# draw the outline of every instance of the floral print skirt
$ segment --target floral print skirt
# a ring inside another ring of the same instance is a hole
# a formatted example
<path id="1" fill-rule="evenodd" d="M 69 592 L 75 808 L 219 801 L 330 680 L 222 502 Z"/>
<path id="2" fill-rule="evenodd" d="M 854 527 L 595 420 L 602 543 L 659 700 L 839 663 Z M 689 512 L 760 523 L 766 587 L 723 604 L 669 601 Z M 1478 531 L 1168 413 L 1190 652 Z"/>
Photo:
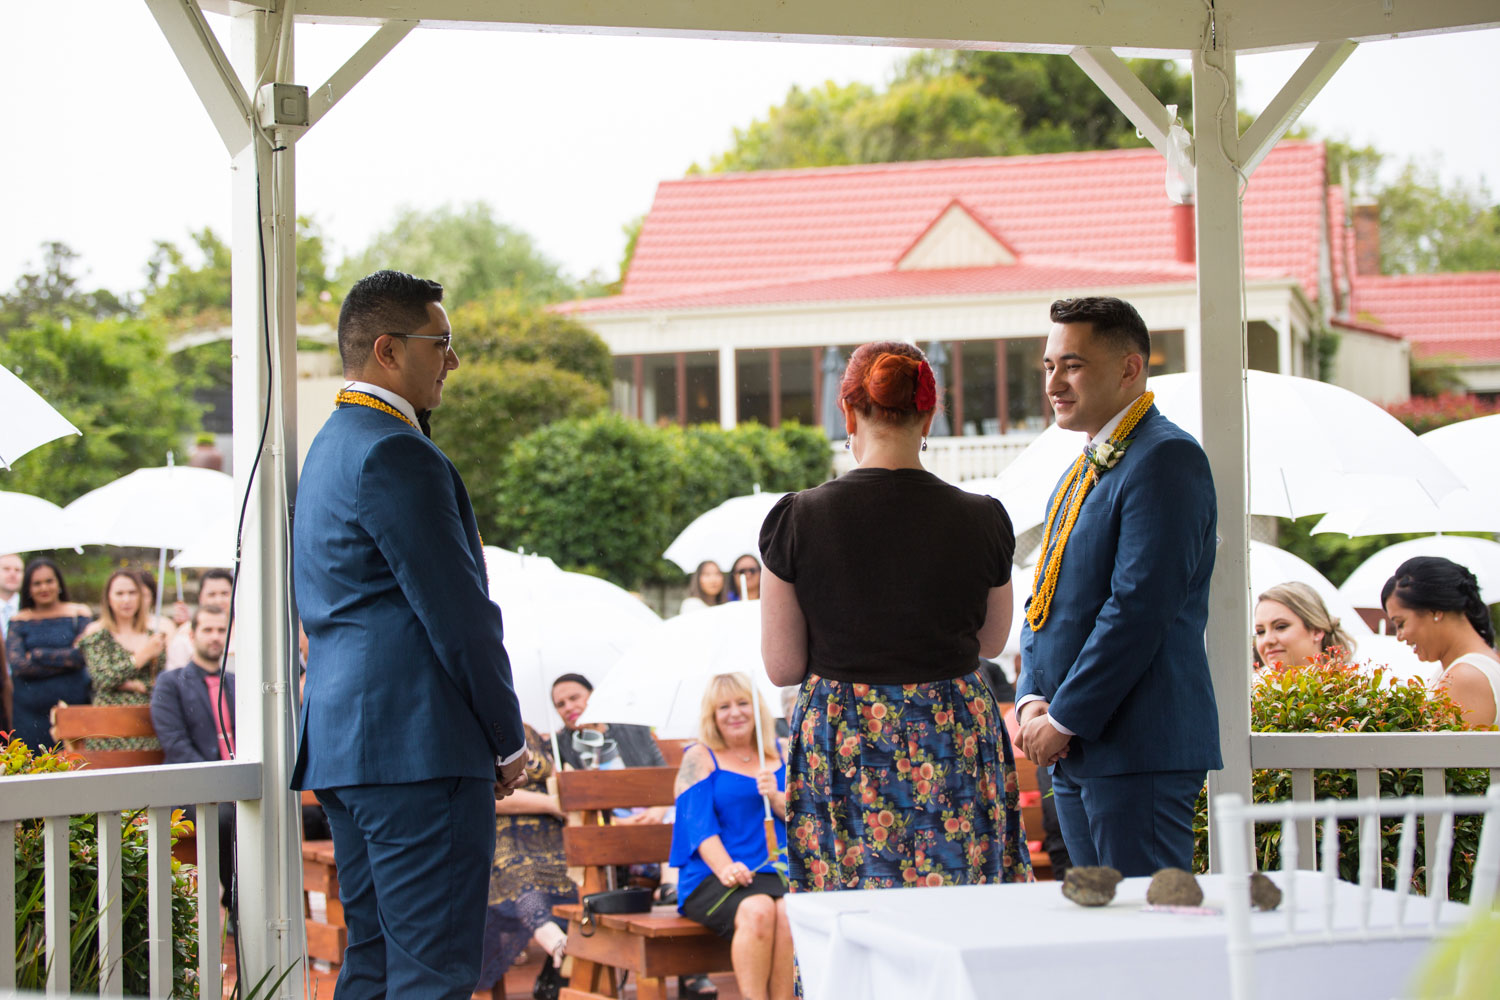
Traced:
<path id="1" fill-rule="evenodd" d="M 835 681 L 809 674 L 802 686 L 792 720 L 787 785 L 789 875 L 793 892 L 1032 881 L 1030 859 L 1020 821 L 1019 794 L 1012 749 L 992 695 L 977 672 L 952 680 L 906 685 L 874 685 Z"/>

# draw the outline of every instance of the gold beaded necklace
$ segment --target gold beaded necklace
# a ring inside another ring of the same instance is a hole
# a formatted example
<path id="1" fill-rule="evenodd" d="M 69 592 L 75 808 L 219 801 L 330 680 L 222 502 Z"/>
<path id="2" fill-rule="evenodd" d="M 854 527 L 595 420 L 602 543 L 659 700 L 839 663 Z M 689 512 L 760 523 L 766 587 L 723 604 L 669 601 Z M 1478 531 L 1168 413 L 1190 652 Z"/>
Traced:
<path id="1" fill-rule="evenodd" d="M 1026 611 L 1026 618 L 1033 632 L 1040 631 L 1047 620 L 1057 584 L 1065 548 L 1084 501 L 1100 476 L 1100 468 L 1084 450 L 1076 460 L 1054 499 L 1048 515 L 1041 548 L 1042 556 L 1036 567 L 1033 584 L 1033 597 Z M 1118 446 L 1128 438 L 1153 403 L 1154 394 L 1148 391 L 1142 394 L 1130 408 L 1108 440 L 1110 444 Z M 1050 551 L 1059 512 L 1067 506 L 1061 527 L 1056 536 L 1055 550 Z M 1117 447 L 1117 454 L 1124 449 Z"/>
<path id="2" fill-rule="evenodd" d="M 335 400 L 336 405 L 349 404 L 367 407 L 396 417 L 415 429 L 420 429 L 417 425 L 399 410 L 376 397 L 353 390 L 345 389 L 338 393 Z"/>

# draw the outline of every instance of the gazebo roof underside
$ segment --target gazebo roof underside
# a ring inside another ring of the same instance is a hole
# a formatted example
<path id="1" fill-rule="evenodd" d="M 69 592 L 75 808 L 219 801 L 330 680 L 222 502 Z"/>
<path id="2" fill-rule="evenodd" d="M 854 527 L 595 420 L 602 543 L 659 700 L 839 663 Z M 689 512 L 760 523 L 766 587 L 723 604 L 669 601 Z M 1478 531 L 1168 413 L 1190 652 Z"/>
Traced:
<path id="1" fill-rule="evenodd" d="M 743 38 L 789 41 L 842 41 L 924 47 L 953 47 L 1065 52 L 1077 46 L 1097 46 L 1168 55 L 1202 48 L 1211 11 L 1216 28 L 1237 52 L 1268 51 L 1336 40 L 1373 41 L 1404 36 L 1500 26 L 1500 6 L 1492 0 L 1222 0 L 1056 0 L 1042 5 L 1031 0 L 989 0 L 985 2 L 874 0 L 852 6 L 845 0 L 662 0 L 549 0 L 544 4 L 524 0 L 296 0 L 295 18 L 307 22 L 377 25 L 389 21 L 420 21 L 426 27 Z M 223 13 L 273 3 L 253 4 L 230 0 L 205 0 L 203 9 Z"/>

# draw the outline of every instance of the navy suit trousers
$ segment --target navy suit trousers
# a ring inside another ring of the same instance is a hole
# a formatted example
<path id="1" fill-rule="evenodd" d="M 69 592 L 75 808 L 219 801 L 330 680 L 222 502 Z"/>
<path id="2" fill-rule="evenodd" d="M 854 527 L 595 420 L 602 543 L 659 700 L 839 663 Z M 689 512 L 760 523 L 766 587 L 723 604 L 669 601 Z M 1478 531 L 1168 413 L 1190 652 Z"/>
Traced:
<path id="1" fill-rule="evenodd" d="M 422 998 L 426 1000 L 468 1000 L 480 976 L 490 868 L 494 859 L 495 827 L 493 782 L 472 778 L 443 778 L 396 785 L 363 785 L 317 790 L 332 832 L 349 941 L 335 989 L 340 1000 L 393 997 Z"/>
<path id="2" fill-rule="evenodd" d="M 1206 779 L 1206 770 L 1150 772 L 1080 778 L 1067 776 L 1065 760 L 1052 768 L 1053 795 L 1070 866 L 1110 866 L 1126 877 L 1150 876 L 1166 866 L 1193 871 L 1193 819 L 1197 797 Z"/>

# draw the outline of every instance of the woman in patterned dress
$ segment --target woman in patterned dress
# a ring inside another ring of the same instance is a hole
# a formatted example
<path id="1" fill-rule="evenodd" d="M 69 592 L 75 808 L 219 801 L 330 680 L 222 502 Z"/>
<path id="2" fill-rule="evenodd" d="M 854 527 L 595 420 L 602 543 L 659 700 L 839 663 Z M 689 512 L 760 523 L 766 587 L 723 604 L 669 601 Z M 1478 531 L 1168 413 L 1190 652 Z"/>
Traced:
<path id="1" fill-rule="evenodd" d="M 553 906 L 577 901 L 577 888 L 568 876 L 562 838 L 566 818 L 556 797 L 546 787 L 553 770 L 550 748 L 528 724 L 524 730 L 531 757 L 526 769 L 527 783 L 505 798 L 496 800 L 496 845 L 485 926 L 483 967 L 476 992 L 489 991 L 498 1000 L 506 997 L 505 975 L 530 940 L 535 942 L 548 956 L 532 992 L 538 1000 L 554 1000 L 567 982 L 561 974 L 567 934 L 552 914 Z"/>
<path id="2" fill-rule="evenodd" d="M 101 617 L 86 629 L 79 643 L 91 677 L 93 703 L 97 705 L 149 705 L 155 676 L 164 668 L 167 639 L 164 634 L 149 627 L 151 609 L 145 601 L 146 592 L 137 573 L 117 569 L 107 580 Z M 92 750 L 158 750 L 160 745 L 155 737 L 90 739 L 87 746 Z"/>
<path id="3" fill-rule="evenodd" d="M 76 642 L 93 617 L 89 606 L 71 602 L 62 572 L 52 560 L 38 557 L 27 564 L 21 584 L 19 610 L 12 618 L 6 637 L 7 660 L 13 679 L 13 734 L 39 752 L 56 744 L 50 734 L 50 711 L 57 703 L 89 704 L 91 687 L 82 652 Z"/>
<path id="4" fill-rule="evenodd" d="M 919 459 L 939 398 L 933 374 L 920 350 L 907 343 L 864 344 L 851 358 L 839 393 L 857 469 L 819 487 L 787 496 L 769 514 L 762 528 L 762 652 L 773 683 L 802 685 L 791 725 L 787 791 L 789 866 L 793 891 L 971 884 L 1031 880 L 1012 750 L 991 693 L 977 671 L 979 658 L 1002 652 L 1012 618 L 1011 565 L 1015 541 L 1009 518 L 998 501 L 957 489 L 923 470 Z"/>

